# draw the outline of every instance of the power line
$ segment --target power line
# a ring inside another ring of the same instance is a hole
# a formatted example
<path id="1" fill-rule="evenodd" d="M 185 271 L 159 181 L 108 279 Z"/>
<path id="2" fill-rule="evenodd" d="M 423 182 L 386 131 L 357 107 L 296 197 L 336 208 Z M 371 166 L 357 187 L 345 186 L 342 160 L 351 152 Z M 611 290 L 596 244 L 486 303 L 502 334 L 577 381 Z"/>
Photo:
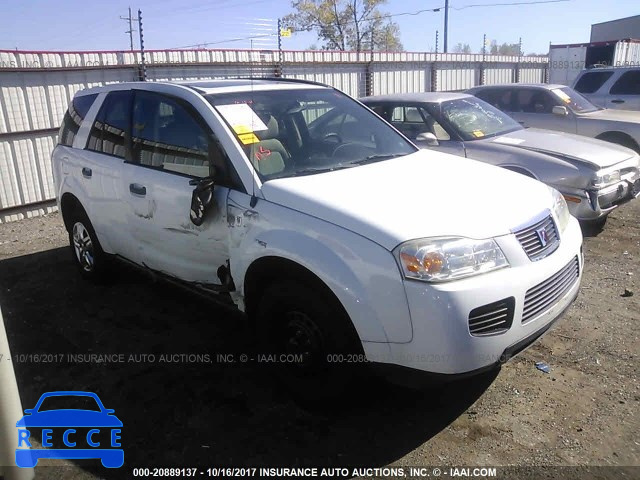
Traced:
<path id="1" fill-rule="evenodd" d="M 470 8 L 483 7 L 508 6 L 529 5 L 568 2 L 572 0 L 535 0 L 533 1 L 511 2 L 498 3 L 486 4 L 475 4 L 467 5 L 460 7 L 449 7 L 455 10 L 462 10 Z"/>

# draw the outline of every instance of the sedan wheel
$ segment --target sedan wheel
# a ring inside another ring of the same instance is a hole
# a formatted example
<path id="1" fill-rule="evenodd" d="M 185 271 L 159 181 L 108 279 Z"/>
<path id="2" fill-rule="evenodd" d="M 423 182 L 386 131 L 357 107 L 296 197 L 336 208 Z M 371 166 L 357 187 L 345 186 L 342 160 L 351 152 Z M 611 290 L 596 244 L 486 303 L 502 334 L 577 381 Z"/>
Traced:
<path id="1" fill-rule="evenodd" d="M 73 247 L 79 264 L 82 270 L 88 273 L 92 272 L 94 269 L 94 249 L 90 234 L 85 226 L 80 222 L 76 222 L 73 227 L 72 235 L 73 237 Z"/>

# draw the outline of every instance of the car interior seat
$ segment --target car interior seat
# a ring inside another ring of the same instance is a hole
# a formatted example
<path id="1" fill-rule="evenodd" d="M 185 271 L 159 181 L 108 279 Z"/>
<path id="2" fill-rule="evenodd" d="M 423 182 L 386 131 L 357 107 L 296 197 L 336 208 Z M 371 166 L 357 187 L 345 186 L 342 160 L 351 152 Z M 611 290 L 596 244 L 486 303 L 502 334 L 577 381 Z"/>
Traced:
<path id="1" fill-rule="evenodd" d="M 269 116 L 267 123 L 266 121 L 267 131 L 255 132 L 261 141 L 251 144 L 249 155 L 252 162 L 257 171 L 263 175 L 271 175 L 279 173 L 286 169 L 287 163 L 290 159 L 290 155 L 278 138 L 279 131 L 278 122 L 273 116 Z"/>

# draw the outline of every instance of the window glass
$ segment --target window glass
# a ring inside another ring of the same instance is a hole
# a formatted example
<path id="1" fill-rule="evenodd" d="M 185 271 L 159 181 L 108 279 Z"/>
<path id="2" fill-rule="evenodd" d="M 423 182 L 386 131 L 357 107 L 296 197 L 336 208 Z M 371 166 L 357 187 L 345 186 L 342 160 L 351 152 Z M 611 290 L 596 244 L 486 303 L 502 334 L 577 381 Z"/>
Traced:
<path id="1" fill-rule="evenodd" d="M 621 76 L 610 89 L 610 94 L 617 95 L 640 95 L 640 69 L 635 71 L 628 71 L 621 75 Z"/>
<path id="2" fill-rule="evenodd" d="M 392 109 L 391 118 L 391 123 L 408 138 L 415 141 L 420 134 L 425 133 L 431 133 L 435 135 L 438 140 L 450 140 L 450 136 L 442 126 L 435 119 L 430 113 L 423 108 L 412 106 L 398 106 Z"/>
<path id="3" fill-rule="evenodd" d="M 127 144 L 127 139 L 129 132 L 129 128 L 131 105 L 131 91 L 115 91 L 108 94 L 95 120 L 90 133 L 87 145 L 87 149 L 106 154 L 122 158 L 126 158 Z"/>
<path id="4" fill-rule="evenodd" d="M 542 113 L 551 114 L 554 106 L 560 104 L 556 101 L 555 101 L 547 91 L 542 89 L 518 89 L 516 97 L 516 111 L 526 113 Z"/>
<path id="5" fill-rule="evenodd" d="M 87 113 L 97 97 L 97 94 L 88 95 L 78 96 L 73 99 L 64 117 L 58 136 L 58 144 L 68 146 L 72 146 L 75 137 Z"/>
<path id="6" fill-rule="evenodd" d="M 469 97 L 443 102 L 439 107 L 439 118 L 461 137 L 465 141 L 477 140 L 504 134 L 524 128 L 509 116 L 480 99 L 473 97 Z M 429 109 L 433 110 L 435 115 L 438 115 L 437 106 L 430 104 Z"/>
<path id="7" fill-rule="evenodd" d="M 185 174 L 196 177 L 206 177 L 210 175 L 210 164 L 208 156 L 209 144 L 209 136 L 207 131 L 182 104 L 166 96 L 149 92 L 137 91 L 134 106 L 132 136 L 133 162 L 160 169 Z"/>
<path id="8" fill-rule="evenodd" d="M 613 74 L 613 72 L 607 71 L 593 71 L 591 72 L 587 72 L 582 75 L 576 84 L 574 88 L 577 92 L 589 94 L 596 92 Z"/>
<path id="9" fill-rule="evenodd" d="M 474 95 L 490 104 L 495 107 L 503 111 L 512 111 L 512 90 L 508 89 L 487 89 L 476 92 Z"/>
<path id="10" fill-rule="evenodd" d="M 551 91 L 555 100 L 555 104 L 565 106 L 577 113 L 584 113 L 598 110 L 598 108 L 576 91 L 568 87 L 553 88 Z"/>
<path id="11" fill-rule="evenodd" d="M 288 90 L 254 91 L 229 94 L 209 95 L 208 99 L 235 134 L 236 139 L 263 181 L 275 178 L 313 174 L 344 168 L 356 167 L 365 163 L 385 160 L 414 152 L 415 148 L 372 112 L 344 94 L 328 88 L 297 88 Z"/>

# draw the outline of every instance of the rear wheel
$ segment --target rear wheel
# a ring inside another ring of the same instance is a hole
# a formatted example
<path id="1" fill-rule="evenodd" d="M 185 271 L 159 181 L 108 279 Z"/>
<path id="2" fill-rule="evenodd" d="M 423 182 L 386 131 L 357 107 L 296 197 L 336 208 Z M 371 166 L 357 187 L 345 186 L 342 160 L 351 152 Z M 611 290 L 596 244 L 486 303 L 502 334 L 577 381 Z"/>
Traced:
<path id="1" fill-rule="evenodd" d="M 92 225 L 83 209 L 77 208 L 71 215 L 69 223 L 69 239 L 72 257 L 81 274 L 85 279 L 96 282 L 103 281 L 107 278 L 108 268 L 108 261 L 107 256 L 102 249 L 96 235 Z"/>
<path id="2" fill-rule="evenodd" d="M 366 370 L 364 355 L 361 343 L 351 322 L 336 298 L 303 284 L 288 282 L 281 282 L 268 287 L 261 298 L 256 317 L 259 339 L 263 352 L 267 357 L 267 363 L 281 385 L 291 392 L 296 399 L 312 404 L 321 404 L 344 397 Z"/>

